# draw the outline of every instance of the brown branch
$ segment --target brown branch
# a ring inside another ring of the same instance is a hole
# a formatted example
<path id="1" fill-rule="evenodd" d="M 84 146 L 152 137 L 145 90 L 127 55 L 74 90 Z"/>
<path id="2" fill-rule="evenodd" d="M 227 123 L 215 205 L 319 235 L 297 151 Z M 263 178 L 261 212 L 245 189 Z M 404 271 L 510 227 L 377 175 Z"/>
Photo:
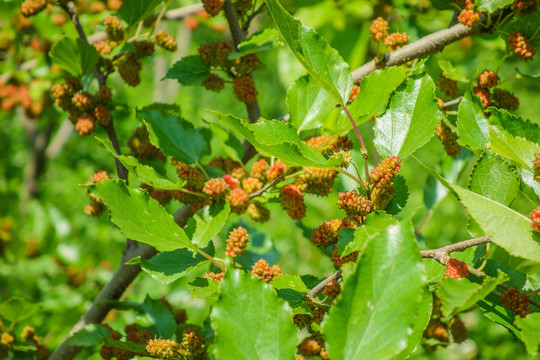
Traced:
<path id="1" fill-rule="evenodd" d="M 260 196 L 267 190 L 271 187 L 272 187 L 280 181 L 284 179 L 282 178 L 284 177 L 280 176 L 279 177 L 275 179 L 271 182 L 259 190 L 248 195 L 250 199 Z"/>
<path id="2" fill-rule="evenodd" d="M 443 109 L 445 109 L 455 106 L 453 105 L 458 105 L 463 99 L 463 97 L 461 96 L 457 98 L 444 103 L 443 105 Z"/>
<path id="3" fill-rule="evenodd" d="M 196 4 L 190 5 L 176 9 L 170 10 L 166 12 L 165 13 L 163 17 L 165 19 L 171 20 L 176 19 L 182 19 L 186 17 L 197 13 L 203 10 L 204 10 L 202 3 L 198 4 Z"/>
<path id="4" fill-rule="evenodd" d="M 419 252 L 423 258 L 433 258 L 445 266 L 450 257 L 450 253 L 457 251 L 461 251 L 471 247 L 489 243 L 490 241 L 488 236 L 484 236 L 475 238 L 463 241 L 443 247 L 438 249 L 428 250 L 423 250 Z"/>
<path id="5" fill-rule="evenodd" d="M 324 280 L 313 288 L 309 293 L 309 294 L 312 298 L 316 298 L 319 294 L 323 292 L 327 284 L 333 281 L 336 281 L 342 278 L 342 272 L 343 271 L 339 270 L 338 271 L 329 276 Z"/>

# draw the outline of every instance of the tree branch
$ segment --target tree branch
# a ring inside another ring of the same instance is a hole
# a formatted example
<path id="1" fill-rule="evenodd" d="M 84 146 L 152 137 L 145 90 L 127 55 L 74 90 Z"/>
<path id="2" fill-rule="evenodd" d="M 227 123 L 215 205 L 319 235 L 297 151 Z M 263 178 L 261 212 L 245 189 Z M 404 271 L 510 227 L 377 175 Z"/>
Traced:
<path id="1" fill-rule="evenodd" d="M 202 3 L 198 3 L 200 4 L 196 4 L 190 5 L 176 9 L 173 9 L 166 12 L 163 17 L 165 19 L 171 19 L 169 20 L 178 19 L 182 19 L 186 17 L 197 13 L 204 10 Z"/>
<path id="2" fill-rule="evenodd" d="M 490 242 L 489 236 L 484 236 L 463 241 L 443 247 L 438 249 L 428 250 L 423 250 L 419 252 L 423 258 L 433 258 L 445 266 L 450 257 L 450 253 L 457 251 L 461 251 L 471 247 L 480 245 L 485 244 Z"/>

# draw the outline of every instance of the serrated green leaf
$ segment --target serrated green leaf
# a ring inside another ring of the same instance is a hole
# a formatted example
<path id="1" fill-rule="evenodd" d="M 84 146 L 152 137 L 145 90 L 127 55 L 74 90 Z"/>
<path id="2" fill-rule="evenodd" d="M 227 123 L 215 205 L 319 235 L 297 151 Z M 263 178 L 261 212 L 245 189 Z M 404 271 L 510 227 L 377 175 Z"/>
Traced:
<path id="1" fill-rule="evenodd" d="M 450 61 L 441 59 L 438 62 L 439 67 L 443 70 L 443 73 L 446 78 L 456 81 L 465 83 L 469 82 L 469 79 L 452 65 Z"/>
<path id="2" fill-rule="evenodd" d="M 304 75 L 296 80 L 294 84 L 288 89 L 286 100 L 289 110 L 290 118 L 289 123 L 299 131 L 320 128 L 327 119 L 330 113 L 334 110 L 336 103 L 334 99 L 315 81 L 308 75 Z"/>
<path id="3" fill-rule="evenodd" d="M 201 248 L 207 246 L 210 239 L 218 234 L 225 224 L 230 213 L 230 207 L 228 202 L 222 200 L 222 202 L 213 206 L 206 207 L 200 211 L 197 212 L 193 217 L 189 219 L 186 231 L 191 238 L 193 243 L 197 245 Z"/>
<path id="4" fill-rule="evenodd" d="M 190 241 L 183 229 L 176 224 L 173 218 L 157 201 L 150 197 L 144 189 L 131 189 L 122 180 L 107 180 L 100 183 L 84 186 L 89 192 L 98 197 L 108 206 L 111 214 L 111 221 L 120 228 L 121 232 L 128 238 L 154 246 L 158 251 L 170 251 L 183 248 L 197 249 L 197 246 Z"/>
<path id="5" fill-rule="evenodd" d="M 505 160 L 489 151 L 485 150 L 481 155 L 475 164 L 471 177 L 469 189 L 478 194 L 507 206 L 509 205 L 519 192 L 519 180 L 515 168 Z"/>
<path id="6" fill-rule="evenodd" d="M 106 328 L 100 325 L 94 324 L 88 324 L 67 339 L 67 343 L 71 345 L 77 346 L 88 347 L 98 345 L 104 343 L 106 339 L 110 338 L 110 331 Z"/>
<path id="7" fill-rule="evenodd" d="M 337 51 L 330 46 L 325 39 L 320 36 L 315 30 L 303 24 L 297 19 L 293 17 L 279 4 L 277 0 L 265 0 L 269 10 L 277 26 L 285 41 L 299 61 L 308 72 L 335 100 L 339 104 L 344 105 L 347 101 L 353 85 L 349 68 Z"/>
<path id="8" fill-rule="evenodd" d="M 325 168 L 338 166 L 342 159 L 335 158 L 325 159 L 319 152 L 303 143 L 298 136 L 295 129 L 289 123 L 265 120 L 264 119 L 254 124 L 250 124 L 243 120 L 232 115 L 228 115 L 216 112 L 220 118 L 220 123 L 253 144 L 256 149 L 264 155 L 275 156 L 291 166 L 301 166 Z"/>
<path id="9" fill-rule="evenodd" d="M 200 56 L 196 55 L 191 55 L 182 58 L 173 65 L 168 71 L 164 79 L 174 79 L 184 85 L 199 85 L 209 77 L 210 73 L 210 68 L 202 62 Z"/>
<path id="10" fill-rule="evenodd" d="M 93 69 L 97 62 L 99 55 L 94 46 L 90 45 L 80 38 L 74 39 L 67 37 L 63 37 L 53 45 L 49 53 L 52 62 L 56 65 L 65 70 L 74 76 L 82 76 L 88 74 L 93 71 Z"/>
<path id="11" fill-rule="evenodd" d="M 96 137 L 97 140 L 101 142 L 108 151 L 122 163 L 127 170 L 135 176 L 142 182 L 151 186 L 155 189 L 166 190 L 178 190 L 183 188 L 185 184 L 185 181 L 179 181 L 178 183 L 174 183 L 158 174 L 153 167 L 142 164 L 134 157 L 130 156 L 118 155 L 114 149 L 110 140 L 100 138 Z"/>
<path id="12" fill-rule="evenodd" d="M 118 16 L 128 24 L 128 26 L 132 26 L 140 22 L 153 13 L 155 8 L 163 1 L 161 0 L 124 0 L 121 7 L 118 10 Z"/>
<path id="13" fill-rule="evenodd" d="M 388 226 L 395 224 L 398 221 L 390 215 L 383 212 L 376 211 L 367 215 L 363 225 L 354 230 L 354 240 L 347 244 L 343 252 L 340 252 L 341 256 L 345 256 L 355 251 L 363 252 L 368 243 L 368 239 L 377 235 L 385 231 Z"/>
<path id="14" fill-rule="evenodd" d="M 238 44 L 238 51 L 234 51 L 229 55 L 229 59 L 234 59 L 248 54 L 271 50 L 284 44 L 280 41 L 278 32 L 273 29 L 267 28 L 251 35 L 249 38 Z"/>
<path id="15" fill-rule="evenodd" d="M 479 0 L 475 3 L 475 7 L 479 10 L 486 11 L 484 12 L 492 13 L 499 9 L 501 9 L 513 3 L 515 1 L 513 0 Z"/>
<path id="16" fill-rule="evenodd" d="M 207 299 L 213 301 L 217 300 L 219 293 L 219 286 L 217 282 L 212 279 L 202 278 L 198 278 L 191 283 L 187 284 L 191 291 L 191 296 L 195 299 L 200 298 Z"/>
<path id="17" fill-rule="evenodd" d="M 376 120 L 374 140 L 375 147 L 384 156 L 395 155 L 405 159 L 419 148 L 428 142 L 435 133 L 435 129 L 442 115 L 434 95 L 434 82 L 427 74 L 419 78 L 409 78 L 392 96 L 388 110 Z"/>
<path id="18" fill-rule="evenodd" d="M 178 249 L 173 251 L 161 252 L 149 260 L 140 259 L 140 267 L 153 278 L 160 283 L 166 285 L 189 273 L 191 271 L 208 261 L 206 258 L 199 254 L 194 255 L 192 252 L 186 249 Z"/>
<path id="19" fill-rule="evenodd" d="M 298 342 L 298 331 L 292 320 L 292 311 L 286 303 L 276 295 L 272 287 L 260 280 L 236 270 L 229 270 L 221 284 L 221 296 L 210 314 L 212 326 L 216 335 L 214 350 L 214 355 L 220 359 L 254 360 L 261 359 L 292 359 L 296 351 L 296 346 Z"/>
<path id="20" fill-rule="evenodd" d="M 483 299 L 494 290 L 496 289 L 497 285 L 506 281 L 508 277 L 501 271 L 499 271 L 497 277 L 486 277 L 481 284 L 475 283 L 466 278 L 459 279 L 445 278 L 441 281 L 437 290 L 437 296 L 441 299 L 442 305 L 441 309 L 443 314 L 446 319 L 450 319 L 454 315 L 467 310 L 473 306 L 479 301 Z"/>
<path id="21" fill-rule="evenodd" d="M 476 303 L 485 311 L 484 316 L 485 316 L 492 321 L 499 324 L 504 327 L 508 329 L 516 338 L 521 340 L 521 332 L 515 327 L 513 323 L 514 319 L 513 315 L 509 316 L 509 311 L 500 305 L 499 300 L 500 298 L 490 295 L 488 297 L 489 301 L 483 300 Z"/>
<path id="22" fill-rule="evenodd" d="M 309 290 L 304 282 L 300 276 L 296 275 L 285 274 L 277 277 L 270 283 L 274 288 L 278 290 L 285 289 L 290 289 L 302 293 L 308 293 Z"/>
<path id="23" fill-rule="evenodd" d="M 456 194 L 471 216 L 480 226 L 490 238 L 492 242 L 500 246 L 507 251 L 510 255 L 534 261 L 535 262 L 540 262 L 540 242 L 534 239 L 529 219 L 514 210 L 492 200 L 472 192 L 457 185 L 449 183 L 436 172 L 423 164 L 417 159 L 416 159 L 421 166 L 429 173 L 439 180 L 443 185 Z"/>
<path id="24" fill-rule="evenodd" d="M 424 284 L 423 268 L 412 226 L 404 222 L 390 226 L 383 232 L 369 240 L 364 252 L 357 264 L 355 273 L 346 279 L 336 304 L 332 306 L 323 325 L 323 331 L 330 358 L 334 360 L 351 359 L 389 359 L 405 349 L 418 311 Z"/>
<path id="25" fill-rule="evenodd" d="M 231 132 L 227 131 L 219 125 L 211 123 L 210 125 L 210 129 L 213 135 L 213 139 L 212 140 L 218 143 L 217 147 L 222 150 L 227 156 L 236 161 L 241 162 L 244 155 L 244 148 L 242 142 Z"/>
<path id="26" fill-rule="evenodd" d="M 134 352 L 146 352 L 146 346 L 142 344 L 137 343 L 130 341 L 123 341 L 117 340 L 110 338 L 106 339 L 106 344 L 111 347 L 116 347 L 122 349 L 128 350 Z"/>
<path id="27" fill-rule="evenodd" d="M 143 109 L 136 112 L 137 116 L 145 122 L 149 133 L 149 138 L 153 145 L 161 149 L 167 155 L 175 157 L 178 161 L 190 164 L 195 163 L 199 163 L 204 156 L 210 154 L 210 148 L 209 144 L 211 135 L 208 129 L 195 129 L 192 124 L 184 119 L 169 113 L 161 111 L 153 110 L 148 111 Z"/>
<path id="28" fill-rule="evenodd" d="M 524 318 L 516 317 L 515 321 L 515 325 L 521 330 L 522 339 L 525 343 L 528 354 L 532 356 L 537 355 L 539 350 L 540 342 L 540 313 L 531 313 Z"/>
<path id="29" fill-rule="evenodd" d="M 516 137 L 520 137 L 540 145 L 540 128 L 537 124 L 533 123 L 529 120 L 525 120 L 507 111 L 507 110 L 490 107 L 489 109 L 491 113 L 488 124 L 498 126 L 512 135 Z"/>
<path id="30" fill-rule="evenodd" d="M 409 192 L 404 177 L 400 175 L 397 175 L 394 180 L 395 191 L 395 195 L 392 199 L 388 205 L 385 210 L 387 214 L 393 215 L 397 215 L 406 206 L 409 196 Z"/>
<path id="31" fill-rule="evenodd" d="M 481 149 L 488 141 L 489 131 L 488 126 L 488 122 L 484 114 L 482 104 L 479 98 L 474 95 L 470 89 L 468 89 L 465 94 L 459 105 L 457 125 L 459 138 L 458 141 L 462 146 L 466 146 L 472 149 Z"/>
<path id="32" fill-rule="evenodd" d="M 540 183 L 535 180 L 532 172 L 526 170 L 522 170 L 520 175 L 522 182 L 521 190 L 522 190 L 526 198 L 535 206 L 540 202 Z"/>
<path id="33" fill-rule="evenodd" d="M 159 337 L 167 339 L 171 338 L 174 335 L 177 325 L 173 315 L 169 308 L 159 300 L 151 298 L 147 295 L 144 301 L 141 305 L 143 311 L 152 324 L 151 330 Z"/>
<path id="34" fill-rule="evenodd" d="M 8 321 L 12 323 L 20 322 L 32 316 L 42 307 L 38 304 L 32 303 L 22 298 L 16 297 L 11 297 L 0 304 L 0 312 L 1 318 Z"/>
<path id="35" fill-rule="evenodd" d="M 540 152 L 540 145 L 529 141 L 523 138 L 514 136 L 497 126 L 493 126 L 489 125 L 489 140 L 492 150 L 499 155 L 514 161 L 519 164 L 525 169 L 531 171 L 534 158 L 536 157 L 533 155 Z"/>

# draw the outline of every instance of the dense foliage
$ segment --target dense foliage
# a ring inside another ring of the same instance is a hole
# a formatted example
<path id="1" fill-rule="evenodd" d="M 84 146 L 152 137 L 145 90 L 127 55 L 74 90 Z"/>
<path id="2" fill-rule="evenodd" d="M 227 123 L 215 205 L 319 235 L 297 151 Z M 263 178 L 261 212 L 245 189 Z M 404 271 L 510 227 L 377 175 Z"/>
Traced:
<path id="1" fill-rule="evenodd" d="M 537 356 L 540 344 L 540 119 L 538 115 L 540 27 L 539 0 L 418 0 L 381 2 L 361 0 L 205 0 L 195 3 L 188 0 L 12 0 L 0 2 L 0 245 L 0 359 L 397 359 L 517 359 Z"/>

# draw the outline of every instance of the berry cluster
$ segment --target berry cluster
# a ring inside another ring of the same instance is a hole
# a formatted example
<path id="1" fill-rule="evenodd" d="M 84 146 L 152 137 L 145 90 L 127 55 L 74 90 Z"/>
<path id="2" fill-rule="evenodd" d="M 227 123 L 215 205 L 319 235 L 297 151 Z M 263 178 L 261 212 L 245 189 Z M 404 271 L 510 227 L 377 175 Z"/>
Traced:
<path id="1" fill-rule="evenodd" d="M 461 343 L 465 341 L 468 337 L 468 333 L 467 329 L 462 321 L 457 314 L 452 319 L 449 324 L 449 328 L 452 335 L 453 341 L 456 343 Z"/>
<path id="2" fill-rule="evenodd" d="M 269 283 L 275 278 L 282 274 L 280 267 L 277 265 L 270 266 L 265 259 L 261 259 L 253 265 L 252 270 L 252 274 L 268 283 Z"/>
<path id="3" fill-rule="evenodd" d="M 193 328 L 187 328 L 183 330 L 181 344 L 182 349 L 181 353 L 185 358 L 192 359 L 199 359 L 198 355 L 199 356 L 206 352 L 206 345 L 204 342 L 203 336 L 200 333 L 199 329 Z"/>
<path id="4" fill-rule="evenodd" d="M 171 52 L 175 52 L 177 49 L 177 44 L 175 38 L 166 32 L 160 31 L 155 34 L 154 38 L 154 42 L 159 46 L 164 49 Z"/>
<path id="5" fill-rule="evenodd" d="M 207 90 L 216 92 L 220 92 L 224 89 L 225 85 L 225 80 L 221 77 L 218 75 L 212 73 L 209 76 L 201 85 L 207 89 Z"/>
<path id="6" fill-rule="evenodd" d="M 225 273 L 215 273 L 211 272 L 203 275 L 203 278 L 207 278 L 212 279 L 218 283 L 222 281 L 222 280 L 225 275 Z"/>
<path id="7" fill-rule="evenodd" d="M 234 6 L 236 10 L 236 11 L 240 18 L 244 17 L 249 11 L 253 6 L 253 1 L 251 0 L 237 0 L 234 2 Z"/>
<path id="8" fill-rule="evenodd" d="M 441 74 L 439 78 L 438 86 L 448 97 L 453 98 L 454 98 L 458 90 L 456 81 L 448 78 L 443 74 Z"/>
<path id="9" fill-rule="evenodd" d="M 85 191 L 87 195 L 92 202 L 86 206 L 84 211 L 87 215 L 92 216 L 98 216 L 102 214 L 106 209 L 106 208 L 101 199 L 96 197 L 91 194 L 86 190 Z M 106 171 L 98 170 L 93 175 L 91 181 L 87 182 L 86 185 L 96 184 L 97 183 L 101 183 L 102 181 L 110 179 Z"/>
<path id="10" fill-rule="evenodd" d="M 34 80 L 27 84 L 19 84 L 16 80 L 12 79 L 7 85 L 0 81 L 0 98 L 1 110 L 8 112 L 13 111 L 16 106 L 21 105 L 26 116 L 31 119 L 36 119 L 40 117 L 46 106 L 51 105 L 50 97 L 45 92 L 41 94 L 39 100 L 33 100 L 30 95 L 40 84 L 40 80 Z"/>
<path id="11" fill-rule="evenodd" d="M 390 155 L 381 162 L 376 168 L 372 169 L 369 179 L 369 183 L 374 185 L 377 187 L 382 187 L 387 184 L 391 183 L 399 171 L 400 167 L 401 159 L 395 156 Z"/>
<path id="12" fill-rule="evenodd" d="M 384 18 L 379 17 L 378 18 L 372 21 L 370 28 L 370 35 L 373 39 L 376 42 L 380 42 L 384 40 L 384 39 L 388 34 L 388 22 L 383 19 Z"/>
<path id="13" fill-rule="evenodd" d="M 263 223 L 269 220 L 270 216 L 270 211 L 266 208 L 259 202 L 257 201 L 252 202 L 254 203 L 249 204 L 247 211 L 247 212 L 251 219 L 255 221 Z"/>
<path id="14" fill-rule="evenodd" d="M 179 179 L 187 181 L 183 189 L 186 191 L 179 190 L 174 192 L 173 196 L 178 200 L 183 203 L 188 204 L 192 204 L 202 199 L 201 197 L 194 193 L 202 192 L 205 182 L 203 174 L 192 166 L 182 163 L 177 163 L 177 172 Z"/>
<path id="15" fill-rule="evenodd" d="M 46 8 L 48 4 L 48 0 L 25 0 L 21 5 L 21 14 L 26 17 L 30 17 L 36 15 L 42 11 Z"/>
<path id="16" fill-rule="evenodd" d="M 247 75 L 254 71 L 260 63 L 258 58 L 256 54 L 249 54 L 241 57 L 235 60 L 232 65 L 236 71 L 237 76 Z"/>
<path id="17" fill-rule="evenodd" d="M 199 55 L 201 59 L 206 65 L 216 67 L 225 67 L 228 62 L 228 57 L 233 50 L 233 49 L 230 43 L 226 41 L 220 41 L 215 43 L 207 44 L 203 44 L 199 49 Z"/>
<path id="18" fill-rule="evenodd" d="M 446 266 L 445 275 L 445 277 L 450 277 L 454 279 L 466 278 L 468 275 L 468 269 L 467 264 L 456 259 L 450 258 Z"/>
<path id="19" fill-rule="evenodd" d="M 230 232 L 228 239 L 226 247 L 225 256 L 235 257 L 239 256 L 243 254 L 247 246 L 249 238 L 248 234 L 246 229 L 242 227 L 239 227 Z"/>
<path id="20" fill-rule="evenodd" d="M 325 196 L 332 192 L 334 181 L 339 173 L 335 170 L 322 168 L 310 168 L 306 167 L 303 172 L 295 178 L 295 184 L 299 190 L 303 192 L 323 196 Z"/>
<path id="21" fill-rule="evenodd" d="M 146 351 L 152 356 L 157 356 L 162 359 L 173 359 L 179 356 L 180 344 L 172 340 L 166 339 L 167 340 L 157 339 L 153 339 L 149 340 L 146 346 Z"/>
<path id="22" fill-rule="evenodd" d="M 530 217 L 531 219 L 531 225 L 536 231 L 540 232 L 540 205 L 533 210 Z"/>
<path id="23" fill-rule="evenodd" d="M 280 202 L 282 207 L 288 214 L 292 219 L 297 220 L 301 220 L 305 215 L 306 211 L 306 207 L 304 201 L 304 195 L 294 184 L 290 184 L 285 186 L 281 189 L 280 196 Z"/>
<path id="24" fill-rule="evenodd" d="M 501 305 L 507 308 L 512 312 L 522 318 L 526 317 L 531 311 L 529 302 L 529 298 L 526 294 L 522 294 L 519 290 L 515 289 L 510 289 L 502 294 L 500 301 Z"/>
<path id="25" fill-rule="evenodd" d="M 476 95 L 481 101 L 484 108 L 488 107 L 491 103 L 491 94 L 489 89 L 487 88 L 482 87 L 478 85 L 474 87 L 472 91 L 474 95 Z"/>
<path id="26" fill-rule="evenodd" d="M 248 178 L 242 181 L 242 186 L 245 191 L 250 194 L 260 190 L 263 186 L 263 184 L 259 179 L 251 177 Z"/>
<path id="27" fill-rule="evenodd" d="M 153 187 L 147 184 L 141 184 L 140 188 L 144 189 L 148 191 L 150 197 L 151 197 L 157 201 L 162 205 L 164 205 L 170 202 L 172 198 L 172 191 L 154 189 Z"/>
<path id="28" fill-rule="evenodd" d="M 128 138 L 127 144 L 131 150 L 130 155 L 141 159 L 158 159 L 166 163 L 166 158 L 162 151 L 150 143 L 149 134 L 146 127 L 143 124 L 135 129 L 133 133 L 129 139 Z"/>
<path id="29" fill-rule="evenodd" d="M 466 26 L 471 27 L 478 21 L 480 20 L 480 16 L 481 12 L 467 9 L 463 9 L 460 13 L 458 17 L 458 21 L 462 24 Z"/>
<path id="30" fill-rule="evenodd" d="M 512 111 L 518 109 L 520 105 L 519 99 L 514 95 L 508 91 L 503 89 L 496 88 L 493 90 L 492 97 L 493 105 L 500 108 Z"/>
<path id="31" fill-rule="evenodd" d="M 352 192 L 343 192 L 339 193 L 338 205 L 346 212 L 347 216 L 353 216 L 357 215 L 362 216 L 367 216 L 371 210 L 371 201 L 364 196 L 359 194 L 357 190 L 353 190 Z"/>
<path id="32" fill-rule="evenodd" d="M 243 214 L 247 209 L 249 205 L 250 198 L 247 192 L 243 189 L 239 188 L 234 188 L 230 193 L 227 198 L 230 204 L 231 212 L 238 214 Z"/>
<path id="33" fill-rule="evenodd" d="M 123 24 L 121 23 L 120 19 L 114 16 L 106 16 L 104 19 L 104 23 L 105 31 L 108 35 L 108 39 L 117 43 L 122 41 L 125 37 Z"/>
<path id="34" fill-rule="evenodd" d="M 222 178 L 214 178 L 205 182 L 203 188 L 203 193 L 210 197 L 212 201 L 216 203 L 226 198 L 230 190 L 228 185 L 226 181 Z"/>
<path id="35" fill-rule="evenodd" d="M 405 33 L 397 33 L 397 32 L 391 34 L 384 38 L 384 42 L 386 46 L 391 48 L 392 51 L 396 51 L 395 50 L 404 46 L 408 44 L 410 37 Z"/>
<path id="36" fill-rule="evenodd" d="M 328 283 L 323 291 L 323 294 L 333 299 L 337 297 L 341 291 L 341 285 L 335 280 Z"/>
<path id="37" fill-rule="evenodd" d="M 345 256 L 340 256 L 337 245 L 335 245 L 332 250 L 331 256 L 331 260 L 334 266 L 340 269 L 343 264 L 351 262 L 355 262 L 358 258 L 359 252 L 357 251 L 351 253 Z"/>
<path id="38" fill-rule="evenodd" d="M 530 60 L 535 56 L 535 51 L 530 42 L 523 34 L 516 32 L 512 32 L 508 38 L 508 43 L 511 48 L 512 52 L 518 57 L 524 60 Z"/>
<path id="39" fill-rule="evenodd" d="M 247 104 L 253 104 L 257 99 L 257 93 L 253 79 L 250 76 L 244 75 L 233 78 L 233 90 L 235 95 L 237 99 Z"/>
<path id="40" fill-rule="evenodd" d="M 352 104 L 355 100 L 360 90 L 360 86 L 358 85 L 354 85 L 353 87 L 347 103 L 348 104 Z"/>
<path id="41" fill-rule="evenodd" d="M 11 328 L 6 330 L 0 317 L 0 359 L 14 358 L 15 359 L 20 357 L 27 358 L 27 357 L 39 360 L 44 360 L 48 358 L 51 352 L 43 345 L 40 337 L 36 335 L 34 327 L 25 326 L 22 332 L 18 339 L 14 334 Z M 13 358 L 8 354 L 13 351 Z"/>
<path id="42" fill-rule="evenodd" d="M 446 123 L 443 119 L 442 119 L 436 129 L 436 134 L 441 141 L 448 156 L 457 157 L 461 151 L 461 147 L 457 141 L 458 137 Z"/>
<path id="43" fill-rule="evenodd" d="M 343 223 L 341 219 L 334 219 L 330 221 L 323 223 L 313 230 L 311 237 L 312 242 L 317 246 L 325 248 L 334 245 L 338 243 L 339 237 L 339 233 L 343 228 Z"/>
<path id="44" fill-rule="evenodd" d="M 203 6 L 205 11 L 211 16 L 215 16 L 219 14 L 223 7 L 223 0 L 202 0 Z"/>
<path id="45" fill-rule="evenodd" d="M 498 75 L 492 71 L 486 70 L 485 70 L 477 77 L 477 81 L 478 85 L 484 88 L 491 88 L 495 86 L 499 83 L 500 79 Z"/>

